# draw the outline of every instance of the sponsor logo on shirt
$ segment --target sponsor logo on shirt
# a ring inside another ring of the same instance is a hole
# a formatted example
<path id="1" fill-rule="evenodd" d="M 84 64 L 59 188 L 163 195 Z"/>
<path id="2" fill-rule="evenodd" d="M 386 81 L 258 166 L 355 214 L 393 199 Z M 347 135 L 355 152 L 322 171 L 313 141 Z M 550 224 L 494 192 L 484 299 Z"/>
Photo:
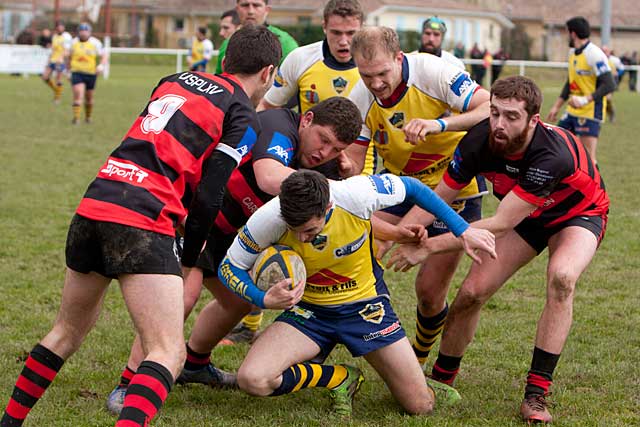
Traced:
<path id="1" fill-rule="evenodd" d="M 322 251 L 326 246 L 328 241 L 328 237 L 325 235 L 319 234 L 314 237 L 315 238 L 311 241 L 312 247 L 313 245 L 314 249 Z"/>
<path id="2" fill-rule="evenodd" d="M 278 71 L 275 77 L 274 82 L 274 86 L 277 87 L 284 87 L 288 86 L 288 84 L 281 74 L 279 68 Z"/>
<path id="3" fill-rule="evenodd" d="M 511 173 L 515 173 L 515 174 L 519 173 L 519 168 L 514 167 L 509 165 L 505 165 L 506 169 L 507 172 Z"/>
<path id="4" fill-rule="evenodd" d="M 462 72 L 457 74 L 450 85 L 452 92 L 458 96 L 461 96 L 469 87 L 473 85 L 473 82 L 469 76 L 466 72 Z"/>
<path id="5" fill-rule="evenodd" d="M 221 93 L 224 91 L 220 86 L 216 84 L 209 80 L 201 78 L 197 75 L 186 72 L 181 74 L 178 78 L 179 80 L 183 81 L 186 85 L 191 87 L 202 93 L 211 95 Z"/>
<path id="6" fill-rule="evenodd" d="M 360 249 L 363 245 L 367 238 L 367 233 L 364 231 L 363 235 L 356 240 L 341 247 L 334 249 L 334 257 L 338 258 L 350 255 Z"/>
<path id="7" fill-rule="evenodd" d="M 261 249 L 260 247 L 251 235 L 246 225 L 245 225 L 241 231 L 238 235 L 238 240 L 241 247 L 246 251 L 252 254 L 258 254 Z"/>
<path id="8" fill-rule="evenodd" d="M 398 129 L 402 129 L 404 124 L 405 118 L 404 113 L 402 112 L 395 112 L 389 119 L 389 121 L 392 125 Z"/>
<path id="9" fill-rule="evenodd" d="M 596 64 L 596 68 L 598 72 L 598 74 L 602 74 L 608 71 L 610 71 L 607 63 L 603 61 L 598 61 Z"/>
<path id="10" fill-rule="evenodd" d="M 367 177 L 372 183 L 376 191 L 380 194 L 385 194 L 390 195 L 395 193 L 394 185 L 389 176 L 387 175 L 371 175 Z"/>
<path id="11" fill-rule="evenodd" d="M 150 175 L 135 165 L 119 162 L 112 159 L 109 159 L 105 168 L 100 171 L 101 174 L 105 174 L 109 177 L 115 176 L 125 180 L 138 183 L 142 183 L 145 178 Z"/>
<path id="12" fill-rule="evenodd" d="M 273 153 L 281 159 L 282 159 L 285 164 L 288 164 L 289 160 L 289 154 L 286 149 L 279 145 L 274 145 L 276 146 L 270 146 L 267 151 Z"/>

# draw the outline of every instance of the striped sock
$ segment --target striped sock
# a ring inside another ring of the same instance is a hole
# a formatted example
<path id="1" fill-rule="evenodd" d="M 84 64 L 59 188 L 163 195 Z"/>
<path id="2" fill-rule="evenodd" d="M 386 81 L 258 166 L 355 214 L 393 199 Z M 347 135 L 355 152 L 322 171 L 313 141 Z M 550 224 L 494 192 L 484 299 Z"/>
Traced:
<path id="1" fill-rule="evenodd" d="M 444 309 L 439 313 L 432 317 L 424 317 L 417 309 L 416 326 L 416 334 L 415 341 L 412 346 L 420 364 L 423 365 L 426 363 L 429 353 L 433 347 L 437 338 L 442 332 L 448 311 L 448 304 L 446 304 Z"/>
<path id="2" fill-rule="evenodd" d="M 250 331 L 256 332 L 259 328 L 261 324 L 263 317 L 263 313 L 261 309 L 258 309 L 253 311 L 247 315 L 243 318 L 242 322 Z"/>
<path id="3" fill-rule="evenodd" d="M 163 366 L 155 362 L 149 361 L 143 361 L 139 367 L 135 376 L 132 378 L 127 390 L 124 401 L 124 405 L 115 427 L 146 427 L 151 419 L 153 419 L 156 414 L 161 407 L 170 391 L 173 382 L 173 378 L 170 372 Z"/>
<path id="4" fill-rule="evenodd" d="M 211 351 L 204 353 L 198 353 L 191 349 L 187 343 L 186 347 L 187 351 L 187 355 L 185 363 L 184 368 L 192 371 L 201 369 L 207 366 L 210 362 Z"/>
<path id="5" fill-rule="evenodd" d="M 546 395 L 552 383 L 552 376 L 561 354 L 555 354 L 549 353 L 535 346 L 532 359 L 531 368 L 528 373 L 526 386 L 525 387 L 525 397 L 528 397 L 532 395 Z"/>
<path id="6" fill-rule="evenodd" d="M 34 347 L 26 361 L 23 369 L 15 385 L 13 392 L 3 416 L 0 422 L 0 426 L 5 427 L 13 427 L 21 426 L 29 412 L 35 404 L 44 393 L 63 365 L 64 360 L 43 346 L 39 344 Z"/>
<path id="7" fill-rule="evenodd" d="M 127 366 L 126 366 L 121 375 L 120 382 L 118 386 L 121 387 L 126 387 L 129 385 L 131 380 L 136 373 L 136 372 L 131 369 Z"/>
<path id="8" fill-rule="evenodd" d="M 61 98 L 63 90 L 63 85 L 64 84 L 60 83 L 58 84 L 57 84 L 55 89 L 54 90 L 54 98 L 55 100 L 59 100 Z"/>
<path id="9" fill-rule="evenodd" d="M 347 370 L 344 366 L 338 365 L 324 365 L 312 363 L 300 363 L 292 366 L 283 372 L 281 384 L 270 396 L 278 396 L 284 394 L 295 392 L 304 388 L 322 387 L 330 389 L 337 387 L 347 378 L 348 374 Z"/>
<path id="10" fill-rule="evenodd" d="M 54 81 L 50 78 L 44 81 L 55 93 L 56 89 L 56 85 Z"/>
<path id="11" fill-rule="evenodd" d="M 90 120 L 91 118 L 93 106 L 93 104 L 85 104 L 85 118 L 86 120 Z"/>
<path id="12" fill-rule="evenodd" d="M 452 385 L 459 371 L 462 357 L 449 356 L 439 353 L 436 361 L 432 369 L 431 379 L 432 378 L 437 381 L 444 383 L 448 385 Z"/>
<path id="13" fill-rule="evenodd" d="M 73 104 L 72 109 L 73 113 L 73 117 L 74 121 L 78 121 L 80 119 L 81 109 L 81 105 L 77 104 Z"/>

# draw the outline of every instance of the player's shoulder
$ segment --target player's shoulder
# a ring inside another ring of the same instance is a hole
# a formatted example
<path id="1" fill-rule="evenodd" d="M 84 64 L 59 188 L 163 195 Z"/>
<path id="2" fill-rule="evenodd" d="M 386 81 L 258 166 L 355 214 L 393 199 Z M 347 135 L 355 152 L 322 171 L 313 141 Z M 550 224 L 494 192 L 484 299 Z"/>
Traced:
<path id="1" fill-rule="evenodd" d="M 428 93 L 446 92 L 449 88 L 458 96 L 467 91 L 474 83 L 464 69 L 455 66 L 448 62 L 444 59 L 428 53 L 418 53 L 404 56 L 407 58 L 409 70 L 409 82 L 421 90 Z"/>
<path id="2" fill-rule="evenodd" d="M 322 41 L 306 45 L 297 47 L 288 54 L 281 67 L 290 68 L 290 71 L 299 73 L 300 74 L 317 62 L 323 59 L 322 45 Z"/>
<path id="3" fill-rule="evenodd" d="M 64 40 L 72 40 L 73 38 L 70 33 L 65 31 L 61 35 Z"/>
<path id="4" fill-rule="evenodd" d="M 353 89 L 349 94 L 348 97 L 359 109 L 363 117 L 367 114 L 371 106 L 375 100 L 374 96 L 369 90 L 364 83 L 362 79 L 358 79 Z"/>
<path id="5" fill-rule="evenodd" d="M 93 36 L 90 36 L 88 40 L 90 43 L 99 48 L 102 47 L 102 42 L 97 38 Z"/>
<path id="6" fill-rule="evenodd" d="M 258 112 L 257 116 L 263 130 L 270 130 L 279 132 L 285 134 L 290 134 L 297 131 L 300 119 L 299 114 L 287 108 L 274 108 Z"/>
<path id="7" fill-rule="evenodd" d="M 330 181 L 332 201 L 338 206 L 357 216 L 364 218 L 370 218 L 373 212 L 381 207 L 381 204 L 386 203 L 386 199 L 392 199 L 398 202 L 403 200 L 405 195 L 405 188 L 400 178 L 391 174 L 381 174 L 379 175 L 359 175 L 340 181 Z"/>
<path id="8" fill-rule="evenodd" d="M 465 70 L 465 66 L 462 60 L 451 53 L 443 50 L 441 53 L 441 58 L 450 64 L 462 70 Z"/>
<path id="9" fill-rule="evenodd" d="M 280 39 L 282 44 L 282 41 L 291 42 L 297 43 L 293 36 L 291 34 L 284 30 L 278 27 L 271 25 L 270 24 L 267 28 Z"/>

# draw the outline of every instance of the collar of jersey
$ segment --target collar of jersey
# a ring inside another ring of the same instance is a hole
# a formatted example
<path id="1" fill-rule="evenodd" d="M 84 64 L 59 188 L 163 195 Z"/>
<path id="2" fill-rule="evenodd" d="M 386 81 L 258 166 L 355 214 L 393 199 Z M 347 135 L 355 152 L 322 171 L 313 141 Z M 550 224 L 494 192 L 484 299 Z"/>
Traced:
<path id="1" fill-rule="evenodd" d="M 586 41 L 588 42 L 581 47 L 582 48 L 576 49 L 574 50 L 574 54 L 577 55 L 581 54 L 586 48 L 590 43 L 590 41 Z"/>
<path id="2" fill-rule="evenodd" d="M 331 53 L 326 39 L 325 38 L 322 45 L 323 59 L 323 63 L 328 67 L 335 70 L 342 71 L 346 70 L 350 70 L 357 67 L 352 57 L 348 62 L 344 63 L 339 62 Z"/>
<path id="3" fill-rule="evenodd" d="M 439 49 L 433 55 L 440 57 L 442 57 L 442 50 L 441 48 L 437 48 Z M 422 46 L 421 45 L 418 51 L 420 52 L 418 53 L 431 53 L 424 50 Z"/>
<path id="4" fill-rule="evenodd" d="M 385 99 L 379 99 L 380 105 L 385 108 L 389 108 L 392 107 L 401 101 L 408 89 L 409 69 L 407 57 L 403 54 L 402 67 L 402 79 L 399 85 L 394 91 L 389 98 Z"/>

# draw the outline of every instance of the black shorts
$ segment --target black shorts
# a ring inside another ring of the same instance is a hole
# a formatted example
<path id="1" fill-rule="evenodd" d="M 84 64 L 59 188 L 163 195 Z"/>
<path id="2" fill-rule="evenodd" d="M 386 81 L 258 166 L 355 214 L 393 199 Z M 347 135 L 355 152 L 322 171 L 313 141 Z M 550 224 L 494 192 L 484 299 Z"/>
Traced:
<path id="1" fill-rule="evenodd" d="M 571 218 L 566 221 L 551 227 L 545 227 L 542 221 L 536 218 L 527 218 L 519 223 L 514 229 L 517 234 L 539 254 L 547 247 L 549 239 L 554 235 L 563 229 L 570 226 L 578 226 L 586 229 L 592 232 L 596 237 L 599 245 L 604 236 L 607 222 L 607 215 L 601 216 L 580 216 Z"/>
<path id="2" fill-rule="evenodd" d="M 200 255 L 196 262 L 196 267 L 202 269 L 205 278 L 212 277 L 217 277 L 217 271 L 220 264 L 224 258 L 236 235 L 236 233 L 227 234 L 223 232 L 214 225 L 211 230 L 207 239 L 207 243 L 205 249 Z"/>
<path id="3" fill-rule="evenodd" d="M 81 84 L 85 84 L 87 90 L 94 90 L 96 83 L 97 76 L 94 74 L 90 74 L 74 72 L 71 75 L 71 79 L 72 85 Z"/>
<path id="4" fill-rule="evenodd" d="M 70 225 L 66 245 L 66 264 L 71 269 L 86 274 L 93 271 L 110 278 L 116 278 L 122 274 L 165 274 L 182 276 L 177 244 L 174 237 L 130 226 L 115 223 L 92 220 L 76 214 L 73 218 Z"/>

